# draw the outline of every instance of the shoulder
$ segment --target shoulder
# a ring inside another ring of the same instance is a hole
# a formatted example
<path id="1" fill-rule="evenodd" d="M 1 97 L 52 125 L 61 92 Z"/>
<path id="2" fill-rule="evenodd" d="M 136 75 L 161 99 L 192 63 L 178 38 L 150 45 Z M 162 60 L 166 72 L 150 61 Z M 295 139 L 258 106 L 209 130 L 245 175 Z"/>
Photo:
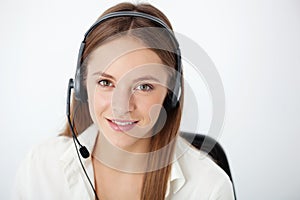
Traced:
<path id="1" fill-rule="evenodd" d="M 77 153 L 75 149 L 75 145 L 72 137 L 60 136 L 56 136 L 50 138 L 31 148 L 23 162 L 20 167 L 21 171 L 27 170 L 27 173 L 35 173 L 38 178 L 38 175 L 51 174 L 63 174 L 62 170 L 69 168 L 76 162 L 78 164 Z M 97 136 L 97 130 L 95 126 L 91 126 L 78 136 L 82 144 L 85 144 L 89 151 L 91 152 Z M 76 167 L 81 167 L 78 165 L 76 165 Z M 46 178 L 41 176 L 39 177 Z"/>
<path id="2" fill-rule="evenodd" d="M 178 163 L 179 165 L 185 180 L 185 183 L 182 189 L 191 192 L 196 195 L 206 196 L 202 199 L 214 199 L 218 198 L 223 199 L 233 199 L 233 193 L 232 184 L 228 176 L 209 156 L 209 155 L 195 148 L 182 138 L 178 138 L 176 149 L 176 153 L 178 158 Z M 222 198 L 227 196 L 229 198 Z"/>
<path id="3" fill-rule="evenodd" d="M 37 162 L 40 164 L 44 162 L 46 166 L 48 162 L 54 162 L 59 160 L 63 152 L 66 152 L 68 148 L 69 149 L 72 144 L 72 138 L 63 136 L 57 136 L 49 138 L 48 139 L 32 147 L 29 151 L 26 157 L 24 162 L 30 162 L 32 163 Z"/>
<path id="4" fill-rule="evenodd" d="M 187 142 L 186 140 L 182 138 L 178 138 L 178 140 L 176 148 L 177 157 L 179 158 L 179 162 L 182 169 L 188 171 L 185 173 L 192 172 L 193 177 L 194 176 L 199 176 L 203 177 L 204 175 L 208 175 L 213 176 L 217 178 L 222 178 L 227 177 L 227 175 L 212 159 L 208 154 L 202 151 L 200 151 Z"/>
<path id="5" fill-rule="evenodd" d="M 64 174 L 62 166 L 61 157 L 63 152 L 67 151 L 71 147 L 72 143 L 72 138 L 61 136 L 57 136 L 48 139 L 33 147 L 29 151 L 19 167 L 14 181 L 14 193 L 13 195 L 14 199 L 38 199 L 42 193 L 49 194 L 50 188 L 54 188 L 53 192 L 54 191 L 59 192 L 66 185 L 66 181 L 64 179 Z"/>
<path id="6" fill-rule="evenodd" d="M 26 172 L 25 174 L 29 174 L 33 173 L 37 177 L 41 177 L 45 178 L 45 176 L 52 174 L 50 173 L 56 174 L 62 169 L 61 164 L 62 166 L 62 157 L 66 154 L 70 155 L 71 154 L 66 152 L 74 152 L 73 142 L 72 138 L 64 136 L 56 136 L 49 138 L 34 146 L 30 149 L 23 161 L 19 169 L 20 170 Z"/>
<path id="7" fill-rule="evenodd" d="M 42 171 L 47 171 L 48 168 L 51 169 L 51 167 L 58 164 L 63 153 L 67 151 L 71 147 L 72 143 L 72 138 L 67 137 L 63 136 L 56 136 L 47 139 L 40 143 L 34 146 L 28 151 L 19 168 L 22 171 L 27 170 L 26 172 L 42 173 Z"/>

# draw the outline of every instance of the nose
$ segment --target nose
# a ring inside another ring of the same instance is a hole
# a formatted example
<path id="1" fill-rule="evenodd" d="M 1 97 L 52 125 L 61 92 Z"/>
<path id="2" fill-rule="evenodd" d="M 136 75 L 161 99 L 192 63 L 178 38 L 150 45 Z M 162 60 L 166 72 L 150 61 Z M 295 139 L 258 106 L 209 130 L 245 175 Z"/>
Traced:
<path id="1" fill-rule="evenodd" d="M 117 86 L 114 91 L 112 98 L 112 103 L 111 101 L 112 109 L 113 113 L 118 116 L 122 116 L 128 114 L 134 110 L 135 105 L 134 103 L 133 92 L 129 89 L 123 86 Z"/>

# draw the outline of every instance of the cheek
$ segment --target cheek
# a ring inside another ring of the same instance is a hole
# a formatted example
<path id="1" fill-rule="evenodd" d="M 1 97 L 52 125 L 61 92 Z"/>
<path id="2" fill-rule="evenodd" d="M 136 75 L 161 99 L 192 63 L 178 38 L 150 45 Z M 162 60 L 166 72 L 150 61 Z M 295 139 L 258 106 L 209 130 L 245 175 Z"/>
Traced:
<path id="1" fill-rule="evenodd" d="M 153 96 L 148 98 L 138 99 L 137 104 L 138 110 L 142 113 L 144 118 L 149 120 L 153 119 L 157 119 L 161 109 L 164 109 L 162 105 L 165 98 L 164 96 L 158 95 L 157 96 Z"/>
<path id="2" fill-rule="evenodd" d="M 94 106 L 96 113 L 100 114 L 102 112 L 108 109 L 110 109 L 111 101 L 111 97 L 110 93 L 108 96 L 106 93 L 106 95 L 99 93 L 97 95 L 97 92 L 94 96 Z"/>
<path id="3" fill-rule="evenodd" d="M 111 96 L 110 94 L 102 93 L 95 91 L 93 95 L 92 93 L 89 98 L 89 103 L 90 111 L 92 118 L 94 122 L 98 121 L 97 118 L 101 115 L 106 112 L 110 112 L 111 102 Z"/>

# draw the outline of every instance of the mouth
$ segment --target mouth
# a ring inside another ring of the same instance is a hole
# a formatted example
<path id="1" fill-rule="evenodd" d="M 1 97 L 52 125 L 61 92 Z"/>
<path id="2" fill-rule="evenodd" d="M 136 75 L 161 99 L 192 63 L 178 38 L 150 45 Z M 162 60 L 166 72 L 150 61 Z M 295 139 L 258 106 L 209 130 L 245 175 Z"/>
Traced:
<path id="1" fill-rule="evenodd" d="M 139 122 L 134 120 L 112 119 L 107 119 L 107 118 L 105 119 L 109 122 L 108 123 L 113 130 L 122 132 L 131 130 L 131 129 Z"/>

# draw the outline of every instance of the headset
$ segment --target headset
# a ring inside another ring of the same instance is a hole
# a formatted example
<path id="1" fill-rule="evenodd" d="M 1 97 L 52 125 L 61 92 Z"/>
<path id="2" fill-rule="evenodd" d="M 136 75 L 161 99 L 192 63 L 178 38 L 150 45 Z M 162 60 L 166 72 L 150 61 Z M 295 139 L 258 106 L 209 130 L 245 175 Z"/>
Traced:
<path id="1" fill-rule="evenodd" d="M 102 17 L 93 24 L 90 29 L 86 32 L 83 40 L 81 44 L 78 56 L 77 65 L 74 84 L 75 97 L 82 102 L 87 102 L 87 93 L 86 88 L 82 82 L 83 78 L 82 67 L 82 55 L 84 51 L 86 42 L 86 38 L 90 35 L 91 32 L 103 22 L 109 19 L 119 17 L 139 17 L 148 19 L 158 24 L 163 28 L 168 31 L 170 37 L 173 42 L 176 49 L 176 71 L 174 88 L 172 88 L 172 95 L 170 98 L 171 102 L 170 104 L 171 108 L 175 108 L 178 103 L 180 95 L 181 82 L 180 80 L 182 68 L 181 65 L 181 54 L 177 40 L 173 33 L 167 25 L 163 21 L 158 18 L 148 14 L 139 12 L 131 11 L 121 11 L 117 12 L 110 13 Z"/>
<path id="2" fill-rule="evenodd" d="M 95 194 L 96 199 L 99 199 L 97 195 L 94 187 L 89 178 L 83 165 L 80 157 L 78 152 L 78 148 L 76 142 L 79 146 L 79 151 L 81 156 L 86 159 L 90 156 L 90 154 L 86 147 L 81 144 L 78 139 L 75 133 L 74 126 L 71 121 L 70 114 L 70 106 L 71 90 L 74 88 L 75 99 L 83 103 L 88 102 L 87 91 L 85 85 L 83 84 L 83 80 L 82 65 L 83 61 L 82 59 L 85 48 L 86 40 L 90 33 L 103 22 L 112 18 L 121 17 L 137 17 L 144 18 L 150 20 L 154 22 L 167 31 L 169 36 L 172 41 L 175 48 L 176 60 L 176 64 L 175 68 L 176 72 L 174 76 L 174 85 L 172 89 L 166 98 L 165 102 L 168 109 L 176 108 L 179 104 L 181 93 L 181 80 L 182 70 L 181 57 L 181 53 L 178 42 L 172 30 L 168 26 L 165 22 L 158 18 L 148 14 L 140 12 L 132 11 L 120 11 L 116 12 L 113 12 L 103 16 L 96 21 L 88 30 L 85 34 L 80 46 L 77 62 L 77 64 L 75 76 L 75 80 L 69 79 L 68 87 L 67 104 L 66 113 L 73 137 L 73 139 L 76 149 L 77 154 L 84 172 Z"/>

